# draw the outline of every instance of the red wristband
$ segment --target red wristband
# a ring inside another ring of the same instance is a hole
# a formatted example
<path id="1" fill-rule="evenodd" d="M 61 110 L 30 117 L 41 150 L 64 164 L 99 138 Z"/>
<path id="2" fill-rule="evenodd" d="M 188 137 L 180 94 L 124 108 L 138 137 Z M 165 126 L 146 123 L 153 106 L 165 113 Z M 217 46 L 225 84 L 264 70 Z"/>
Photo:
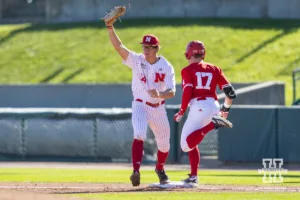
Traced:
<path id="1" fill-rule="evenodd" d="M 113 26 L 106 26 L 108 30 L 109 29 L 113 29 Z"/>

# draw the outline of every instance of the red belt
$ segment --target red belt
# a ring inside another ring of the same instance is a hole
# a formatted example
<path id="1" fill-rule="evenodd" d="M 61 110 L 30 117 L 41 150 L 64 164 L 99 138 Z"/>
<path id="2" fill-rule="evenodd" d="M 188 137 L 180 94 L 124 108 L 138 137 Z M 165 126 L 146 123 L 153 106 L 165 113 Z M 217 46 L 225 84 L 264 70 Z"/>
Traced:
<path id="1" fill-rule="evenodd" d="M 203 96 L 201 97 L 199 97 L 198 96 L 197 101 L 203 100 L 207 100 L 207 98 L 216 98 L 212 96 L 205 96 L 207 97 Z"/>
<path id="2" fill-rule="evenodd" d="M 166 101 L 162 101 L 159 103 L 154 104 L 149 102 L 145 102 L 147 105 L 155 108 L 159 106 L 164 104 L 165 102 Z M 141 102 L 143 102 L 143 100 L 138 98 L 137 100 L 136 98 L 136 101 Z"/>
<path id="3" fill-rule="evenodd" d="M 206 97 L 198 97 L 197 100 L 198 101 L 202 100 L 206 100 Z"/>

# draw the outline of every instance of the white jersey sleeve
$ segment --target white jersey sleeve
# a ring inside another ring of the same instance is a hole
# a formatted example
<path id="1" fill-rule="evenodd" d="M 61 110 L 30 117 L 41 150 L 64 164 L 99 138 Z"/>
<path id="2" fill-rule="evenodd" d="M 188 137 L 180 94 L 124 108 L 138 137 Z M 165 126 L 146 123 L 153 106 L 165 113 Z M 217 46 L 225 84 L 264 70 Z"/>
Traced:
<path id="1" fill-rule="evenodd" d="M 169 63 L 168 62 L 169 66 L 168 64 L 168 70 L 166 78 L 166 87 L 167 89 L 171 89 L 176 90 L 175 75 L 174 69 L 172 65 Z"/>
<path id="2" fill-rule="evenodd" d="M 127 60 L 124 60 L 122 61 L 124 65 L 128 66 L 130 68 L 136 68 L 134 67 L 139 66 L 139 57 L 140 55 L 132 51 L 129 51 L 129 56 L 128 54 Z"/>

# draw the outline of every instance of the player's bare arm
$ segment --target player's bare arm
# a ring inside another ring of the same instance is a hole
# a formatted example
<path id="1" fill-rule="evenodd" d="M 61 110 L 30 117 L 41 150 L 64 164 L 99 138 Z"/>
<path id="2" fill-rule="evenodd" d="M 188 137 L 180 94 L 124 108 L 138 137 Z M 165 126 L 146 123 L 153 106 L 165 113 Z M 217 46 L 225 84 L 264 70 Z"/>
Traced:
<path id="1" fill-rule="evenodd" d="M 173 89 L 168 89 L 162 92 L 160 92 L 157 90 L 155 89 L 151 89 L 153 90 L 148 90 L 149 95 L 154 98 L 158 98 L 165 99 L 173 98 L 175 95 L 175 90 Z"/>
<path id="2" fill-rule="evenodd" d="M 123 60 L 127 60 L 128 54 L 129 56 L 129 51 L 122 43 L 122 42 L 116 33 L 114 29 L 113 24 L 115 21 L 114 19 L 114 21 L 108 24 L 106 23 L 107 28 L 110 39 L 112 44 L 115 49 L 119 54 L 122 58 Z"/>

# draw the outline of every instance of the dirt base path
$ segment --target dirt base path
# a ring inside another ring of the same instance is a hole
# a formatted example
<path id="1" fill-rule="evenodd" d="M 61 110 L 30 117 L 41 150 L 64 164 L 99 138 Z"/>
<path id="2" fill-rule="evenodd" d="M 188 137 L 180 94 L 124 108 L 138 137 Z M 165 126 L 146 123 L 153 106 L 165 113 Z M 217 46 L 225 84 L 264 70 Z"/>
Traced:
<path id="1" fill-rule="evenodd" d="M 183 188 L 169 189 L 151 188 L 144 184 L 138 187 L 133 187 L 129 184 L 121 184 L 87 183 L 0 183 L 0 191 L 8 191 L 15 190 L 13 191 L 35 192 L 40 193 L 63 194 L 68 194 L 91 193 L 110 193 L 133 192 L 154 192 L 161 191 L 159 192 L 178 191 L 182 191 L 205 192 L 300 192 L 300 188 L 291 186 L 273 186 L 251 185 L 212 185 L 208 184 L 204 185 L 201 185 L 197 188 Z"/>

